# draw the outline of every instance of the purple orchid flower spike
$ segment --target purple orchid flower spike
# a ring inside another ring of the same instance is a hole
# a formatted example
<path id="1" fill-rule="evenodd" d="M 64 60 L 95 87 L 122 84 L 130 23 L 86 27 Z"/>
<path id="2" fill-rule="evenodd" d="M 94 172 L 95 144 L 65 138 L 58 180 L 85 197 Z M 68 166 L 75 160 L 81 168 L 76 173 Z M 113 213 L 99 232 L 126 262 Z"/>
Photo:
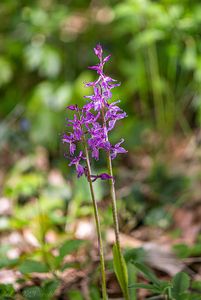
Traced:
<path id="1" fill-rule="evenodd" d="M 90 137 L 88 140 L 89 145 L 92 152 L 92 157 L 98 160 L 99 158 L 99 150 L 102 149 L 106 151 L 109 151 L 112 159 L 116 158 L 117 154 L 124 153 L 128 152 L 124 148 L 120 146 L 123 141 L 122 139 L 119 143 L 114 146 L 110 145 L 108 141 L 108 134 L 115 126 L 117 121 L 124 118 L 128 115 L 117 105 L 120 101 L 117 101 L 113 103 L 109 103 L 109 101 L 112 97 L 112 89 L 120 85 L 116 80 L 106 75 L 105 74 L 103 69 L 106 62 L 110 59 L 110 55 L 103 58 L 103 52 L 102 48 L 99 43 L 94 49 L 95 54 L 99 59 L 99 64 L 98 64 L 89 68 L 96 71 L 99 77 L 94 82 L 90 82 L 89 85 L 93 88 L 94 92 L 93 95 L 87 96 L 85 97 L 89 99 L 89 102 L 83 107 L 88 111 L 92 111 L 98 114 L 104 115 L 104 120 L 100 121 L 99 118 L 91 124 L 91 128 L 89 129 Z M 99 131 L 97 131 L 97 122 L 99 125 Z"/>
<path id="2" fill-rule="evenodd" d="M 97 65 L 89 67 L 91 69 L 96 71 L 99 77 L 93 82 L 86 83 L 85 85 L 93 88 L 93 94 L 83 97 L 87 99 L 87 103 L 80 109 L 76 104 L 67 106 L 68 110 L 73 112 L 73 119 L 67 119 L 67 126 L 72 128 L 72 132 L 68 134 L 63 134 L 63 142 L 69 144 L 69 151 L 71 156 L 76 155 L 77 143 L 82 144 L 84 139 L 87 144 L 87 148 L 92 159 L 99 160 L 100 154 L 103 151 L 108 152 L 113 160 L 118 154 L 128 152 L 120 145 L 123 143 L 123 139 L 115 145 L 111 145 L 108 139 L 108 134 L 114 129 L 116 122 L 126 117 L 127 115 L 118 105 L 119 101 L 111 103 L 110 99 L 112 98 L 112 89 L 120 85 L 117 81 L 104 73 L 104 65 L 110 60 L 111 56 L 110 54 L 103 58 L 103 49 L 99 43 L 94 49 L 94 53 L 98 57 L 99 61 Z M 79 177 L 83 175 L 83 168 L 75 164 Z M 79 158 L 81 156 L 75 156 L 75 159 Z M 95 179 L 103 179 L 100 176 Z M 75 163 L 71 163 L 71 165 Z"/>

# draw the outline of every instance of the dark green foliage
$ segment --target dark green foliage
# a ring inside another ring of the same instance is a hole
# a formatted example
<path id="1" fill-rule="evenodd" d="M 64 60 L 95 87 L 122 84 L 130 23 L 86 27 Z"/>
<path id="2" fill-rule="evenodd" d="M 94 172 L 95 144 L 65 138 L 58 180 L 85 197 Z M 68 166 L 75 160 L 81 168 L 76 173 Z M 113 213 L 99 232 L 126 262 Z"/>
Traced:
<path id="1" fill-rule="evenodd" d="M 141 132 L 155 122 L 158 129 L 164 132 L 171 132 L 177 123 L 186 132 L 195 122 L 200 123 L 200 43 L 199 39 L 201 22 L 200 15 L 201 8 L 200 3 L 195 1 L 190 5 L 176 1 L 128 1 L 121 2 L 109 0 L 102 8 L 104 12 L 102 17 L 97 19 L 88 1 L 66 4 L 53 1 L 46 5 L 41 1 L 36 4 L 34 0 L 28 3 L 16 2 L 12 5 L 10 1 L 1 3 L 1 14 L 2 50 L 0 60 L 0 86 L 2 99 L 0 117 L 2 121 L 9 113 L 9 117 L 1 126 L 5 134 L 1 143 L 9 139 L 8 135 L 18 139 L 17 145 L 21 147 L 21 140 L 28 139 L 35 144 L 42 144 L 52 151 L 58 150 L 59 145 L 58 136 L 62 131 L 66 105 L 75 99 L 78 103 L 84 101 L 79 98 L 88 93 L 88 89 L 83 89 L 83 81 L 90 81 L 92 75 L 87 69 L 88 65 L 93 63 L 92 48 L 99 40 L 107 51 L 111 52 L 113 61 L 111 73 L 116 73 L 115 77 L 122 81 L 122 86 L 115 93 L 115 98 L 121 98 L 129 117 L 124 123 L 124 132 L 134 137 L 127 142 L 131 147 L 138 145 L 141 140 Z M 16 129 L 11 126 L 10 120 L 14 120 L 17 125 Z M 88 14 L 93 15 L 92 19 L 87 19 Z"/>
<path id="2" fill-rule="evenodd" d="M 198 242 L 193 245 L 194 246 L 189 246 L 185 244 L 176 244 L 173 248 L 177 256 L 181 258 L 186 258 L 192 256 L 200 256 L 201 250 L 201 243 L 199 242 Z"/>
<path id="3" fill-rule="evenodd" d="M 55 292 L 59 285 L 59 281 L 55 280 L 50 280 L 52 281 L 48 281 L 44 282 L 42 287 L 34 286 L 28 287 L 23 290 L 23 295 L 26 300 L 49 300 L 53 299 L 53 296 Z"/>
<path id="4" fill-rule="evenodd" d="M 31 300 L 37 299 L 42 300 L 42 292 L 40 287 L 36 286 L 34 286 L 24 289 L 23 294 L 23 296 L 26 298 L 24 299 Z"/>
<path id="5" fill-rule="evenodd" d="M 137 289 L 140 288 L 149 290 L 152 293 L 156 295 L 165 295 L 163 296 L 166 297 L 161 299 L 177 300 L 183 300 L 181 299 L 190 300 L 190 293 L 188 290 L 190 286 L 190 279 L 188 275 L 186 273 L 182 272 L 177 273 L 170 282 L 158 279 L 152 271 L 146 266 L 142 263 L 134 263 L 134 264 L 139 271 L 143 273 L 144 277 L 150 282 L 149 284 L 139 283 L 135 283 L 129 287 Z"/>
<path id="6" fill-rule="evenodd" d="M 40 262 L 32 260 L 25 260 L 20 266 L 19 264 L 19 269 L 21 273 L 26 274 L 32 273 L 35 272 L 41 273 L 48 272 L 48 267 L 44 264 Z"/>
<path id="7" fill-rule="evenodd" d="M 91 287 L 90 288 L 90 294 L 91 300 L 101 300 L 101 298 L 99 290 L 98 291 L 97 287 L 93 286 Z"/>
<path id="8" fill-rule="evenodd" d="M 84 300 L 83 296 L 82 298 L 82 293 L 80 291 L 76 290 L 70 290 L 72 291 L 68 292 L 68 296 L 70 300 Z"/>
<path id="9" fill-rule="evenodd" d="M 152 296 L 147 299 L 157 299 L 180 300 L 193 300 L 197 299 L 197 300 L 201 299 L 200 290 L 201 285 L 200 281 L 196 281 L 190 282 L 190 278 L 188 274 L 184 272 L 179 272 L 173 277 L 171 281 L 166 281 L 158 279 L 151 269 L 146 266 L 142 263 L 132 262 L 138 270 L 138 271 L 142 273 L 145 278 L 147 279 L 148 283 L 136 283 L 129 285 L 130 289 L 145 289 L 150 292 Z"/>
<path id="10" fill-rule="evenodd" d="M 127 249 L 124 254 L 124 256 L 126 263 L 130 262 L 132 263 L 139 262 L 143 262 L 145 254 L 144 249 L 142 248 L 135 248 L 131 249 Z"/>
<path id="11" fill-rule="evenodd" d="M 83 242 L 84 241 L 78 240 L 70 240 L 66 241 L 60 248 L 59 251 L 59 256 L 62 258 L 67 255 L 70 254 L 75 251 L 78 250 L 78 249 Z"/>
<path id="12" fill-rule="evenodd" d="M 184 272 L 180 272 L 175 275 L 172 280 L 172 294 L 173 298 L 178 299 L 185 299 L 186 292 L 189 288 L 190 284 L 190 280 L 189 276 L 185 273 Z"/>
<path id="13" fill-rule="evenodd" d="M 13 298 L 15 293 L 14 287 L 10 284 L 0 284 L 0 299 L 5 300 L 10 300 L 15 298 Z"/>

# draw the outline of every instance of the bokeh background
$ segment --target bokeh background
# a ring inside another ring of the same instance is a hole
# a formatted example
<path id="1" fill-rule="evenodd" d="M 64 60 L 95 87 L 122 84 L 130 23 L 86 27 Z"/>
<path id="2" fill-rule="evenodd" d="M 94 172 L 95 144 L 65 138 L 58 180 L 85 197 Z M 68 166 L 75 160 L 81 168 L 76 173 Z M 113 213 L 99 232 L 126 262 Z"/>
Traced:
<path id="1" fill-rule="evenodd" d="M 91 276 L 93 269 L 98 267 L 91 202 L 86 179 L 77 180 L 74 170 L 69 167 L 64 155 L 66 148 L 61 142 L 61 136 L 65 130 L 66 106 L 75 103 L 82 105 L 85 101 L 83 97 L 91 92 L 83 83 L 94 79 L 94 72 L 86 67 L 97 62 L 92 49 L 101 42 L 106 55 L 112 54 L 111 62 L 107 64 L 106 72 L 121 82 L 121 86 L 114 90 L 113 99 L 121 99 L 121 106 L 129 116 L 119 123 L 111 136 L 111 141 L 117 141 L 123 136 L 128 154 L 120 156 L 114 164 L 123 247 L 144 247 L 148 244 L 159 245 L 153 251 L 165 245 L 170 251 L 169 255 L 176 255 L 179 271 L 186 258 L 199 256 L 201 251 L 200 221 L 201 213 L 200 183 L 201 173 L 200 166 L 201 152 L 200 148 L 201 96 L 201 5 L 199 0 L 155 0 L 118 0 L 93 1 L 81 0 L 67 1 L 57 0 L 17 1 L 8 0 L 0 2 L 0 182 L 0 268 L 0 281 L 9 285 L 11 296 L 29 298 L 27 289 L 34 284 L 33 265 L 30 261 L 42 261 L 49 270 L 61 268 L 55 262 L 58 247 L 68 242 L 67 261 L 64 270 L 64 285 L 57 290 L 57 299 L 82 299 L 86 285 L 95 299 L 99 299 L 98 268 L 95 276 Z M 96 190 L 107 247 L 106 251 L 109 262 L 110 254 L 112 219 L 107 183 L 96 182 Z M 158 254 L 159 260 L 153 266 L 160 276 L 174 276 L 173 266 Z M 111 295 L 118 295 L 119 290 L 109 263 L 108 283 Z M 200 266 L 197 262 L 189 266 L 195 278 L 199 280 Z M 97 167 L 105 171 L 105 163 L 102 158 Z M 88 277 L 87 284 L 83 284 L 83 273 Z M 149 265 L 154 259 L 146 258 Z M 38 286 L 44 284 L 41 277 Z M 139 299 L 145 299 L 146 295 L 142 294 Z M 80 244 L 80 239 L 86 242 Z"/>

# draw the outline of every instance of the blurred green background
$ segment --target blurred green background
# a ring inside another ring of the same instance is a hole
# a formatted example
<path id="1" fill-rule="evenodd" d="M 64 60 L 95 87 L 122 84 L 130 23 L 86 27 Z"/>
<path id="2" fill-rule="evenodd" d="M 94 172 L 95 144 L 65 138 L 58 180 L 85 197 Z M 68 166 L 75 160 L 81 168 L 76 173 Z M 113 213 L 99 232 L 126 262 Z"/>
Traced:
<path id="1" fill-rule="evenodd" d="M 122 99 L 122 105 L 129 115 L 124 124 L 128 129 L 129 144 L 132 149 L 135 143 L 135 138 L 144 127 L 153 128 L 167 134 L 177 129 L 185 133 L 192 128 L 200 125 L 200 92 L 201 70 L 200 38 L 201 8 L 200 1 L 178 1 L 174 0 L 152 1 L 105 1 L 101 3 L 94 1 L 55 1 L 51 0 L 37 1 L 1 1 L 1 37 L 0 44 L 1 48 L 0 67 L 1 109 L 0 113 L 1 123 L 1 146 L 8 139 L 15 140 L 15 146 L 24 147 L 19 139 L 20 133 L 26 136 L 26 142 L 33 145 L 42 144 L 53 153 L 57 152 L 60 144 L 59 135 L 63 130 L 66 105 L 70 103 L 83 103 L 82 96 L 88 93 L 82 82 L 91 79 L 92 73 L 86 67 L 96 61 L 92 49 L 99 41 L 107 53 L 112 53 L 112 62 L 107 68 L 107 72 L 122 82 L 121 87 L 115 91 L 115 96 Z M 17 122 L 19 128 L 12 128 L 14 118 Z M 18 129 L 18 134 L 13 133 Z"/>
<path id="2" fill-rule="evenodd" d="M 129 0 L 119 1 L 115 0 L 95 1 L 80 0 L 68 1 L 57 0 L 19 1 L 8 0 L 0 2 L 0 158 L 1 213 L 0 228 L 2 240 L 9 233 L 23 231 L 28 227 L 40 245 L 34 244 L 32 251 L 22 255 L 21 250 L 14 258 L 18 260 L 12 265 L 9 258 L 5 261 L 8 250 L 16 247 L 7 240 L 1 248 L 2 258 L 0 266 L 5 267 L 20 265 L 24 258 L 38 258 L 40 251 L 44 252 L 57 246 L 58 241 L 63 241 L 68 234 L 77 238 L 73 229 L 69 226 L 77 220 L 91 217 L 92 211 L 88 188 L 84 178 L 77 181 L 73 170 L 69 168 L 64 156 L 65 148 L 61 143 L 61 135 L 65 130 L 66 106 L 73 103 L 84 104 L 84 96 L 91 92 L 84 86 L 84 82 L 93 79 L 94 73 L 86 67 L 97 62 L 92 49 L 97 43 L 101 43 L 106 55 L 112 54 L 111 62 L 106 65 L 106 73 L 121 82 L 121 86 L 114 90 L 114 99 L 121 99 L 121 106 L 128 114 L 112 134 L 111 140 L 116 141 L 123 136 L 128 154 L 120 157 L 114 164 L 118 197 L 125 201 L 118 203 L 121 209 L 120 220 L 122 231 L 128 234 L 133 230 L 142 226 L 154 226 L 164 229 L 172 229 L 178 237 L 184 229 L 182 224 L 176 234 L 175 228 L 171 228 L 176 210 L 188 201 L 199 201 L 198 191 L 201 174 L 199 168 L 201 153 L 197 150 L 200 142 L 199 131 L 201 120 L 201 4 L 199 0 Z M 97 199 L 107 201 L 108 191 L 105 183 L 96 183 Z M 102 210 L 104 214 L 103 229 L 112 225 L 111 207 L 103 204 Z M 48 246 L 44 246 L 49 232 L 54 235 Z M 97 167 L 105 168 L 101 161 Z M 197 243 L 197 237 L 190 243 Z"/>

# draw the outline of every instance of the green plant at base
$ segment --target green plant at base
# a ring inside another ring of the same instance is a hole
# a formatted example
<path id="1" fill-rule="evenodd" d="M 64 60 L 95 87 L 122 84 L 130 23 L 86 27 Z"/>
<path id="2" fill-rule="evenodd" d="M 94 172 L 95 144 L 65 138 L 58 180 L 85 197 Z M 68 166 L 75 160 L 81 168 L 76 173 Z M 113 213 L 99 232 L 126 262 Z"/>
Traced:
<path id="1" fill-rule="evenodd" d="M 132 284 L 129 288 L 139 289 L 139 288 L 148 290 L 149 291 L 155 295 L 158 295 L 163 296 L 165 300 L 190 300 L 189 296 L 190 294 L 188 290 L 190 286 L 190 279 L 188 275 L 186 273 L 182 272 L 177 273 L 172 279 L 173 280 L 169 281 L 159 280 L 151 270 L 146 266 L 142 263 L 137 263 L 133 262 L 133 263 L 138 270 L 143 273 L 144 277 L 151 283 L 146 284 L 142 283 L 138 283 Z M 159 299 L 158 296 L 154 296 L 150 298 L 148 299 Z"/>

